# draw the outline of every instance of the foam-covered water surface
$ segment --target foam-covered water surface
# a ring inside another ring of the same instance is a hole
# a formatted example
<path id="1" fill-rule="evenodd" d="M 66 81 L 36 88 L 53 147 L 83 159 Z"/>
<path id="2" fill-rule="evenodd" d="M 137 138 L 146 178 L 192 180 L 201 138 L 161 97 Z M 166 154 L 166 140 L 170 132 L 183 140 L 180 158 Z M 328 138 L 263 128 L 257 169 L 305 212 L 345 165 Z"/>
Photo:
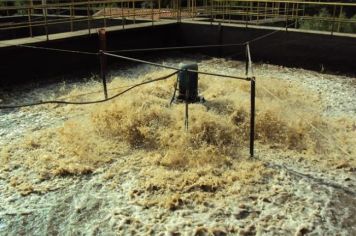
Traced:
<path id="1" fill-rule="evenodd" d="M 38 235 L 69 234 L 122 235 L 148 234 L 157 235 L 291 235 L 327 235 L 331 234 L 352 235 L 356 233 L 354 217 L 356 202 L 355 170 L 356 166 L 356 100 L 355 78 L 322 74 L 306 70 L 262 64 L 254 66 L 257 87 L 256 100 L 256 157 L 250 158 L 248 153 L 250 98 L 250 82 L 199 74 L 199 92 L 207 102 L 189 105 L 189 129 L 184 130 L 185 104 L 170 103 L 177 77 L 139 87 L 109 102 L 90 105 L 48 105 L 0 111 L 0 233 L 6 235 L 31 234 Z M 3 92 L 2 103 L 21 103 L 53 99 L 76 101 L 98 100 L 103 98 L 102 85 L 98 80 L 88 80 L 84 83 L 56 84 L 29 89 L 20 94 L 9 92 Z M 111 96 L 133 84 L 171 74 L 171 70 L 142 65 L 110 72 L 108 87 Z M 245 66 L 243 62 L 212 58 L 198 58 L 199 70 L 238 76 L 244 76 Z M 176 65 L 193 57 L 157 60 L 168 65 Z"/>

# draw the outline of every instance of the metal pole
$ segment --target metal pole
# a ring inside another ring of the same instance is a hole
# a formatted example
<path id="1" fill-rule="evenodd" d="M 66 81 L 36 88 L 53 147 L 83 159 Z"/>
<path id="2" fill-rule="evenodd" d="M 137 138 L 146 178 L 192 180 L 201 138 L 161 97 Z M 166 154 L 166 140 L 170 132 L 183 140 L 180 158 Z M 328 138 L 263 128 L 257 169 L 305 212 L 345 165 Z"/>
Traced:
<path id="1" fill-rule="evenodd" d="M 213 0 L 211 0 L 210 13 L 210 23 L 212 26 L 213 18 Z"/>
<path id="2" fill-rule="evenodd" d="M 251 95 L 250 99 L 251 101 L 250 120 L 250 157 L 253 157 L 254 155 L 254 147 L 255 127 L 255 78 L 253 75 L 250 79 L 251 83 L 251 91 L 250 95 Z M 246 71 L 245 73 L 248 78 L 250 73 L 253 74 L 252 66 L 252 62 L 249 45 L 247 42 L 246 49 Z"/>
<path id="3" fill-rule="evenodd" d="M 287 2 L 285 5 L 285 15 L 286 19 L 284 20 L 286 20 L 285 25 L 285 29 L 287 33 L 288 30 L 288 13 L 289 7 L 288 9 L 289 6 Z"/>
<path id="4" fill-rule="evenodd" d="M 331 36 L 333 36 L 334 32 L 335 19 L 336 9 L 336 5 L 334 5 L 333 12 L 332 29 L 331 27 Z"/>
<path id="5" fill-rule="evenodd" d="M 250 157 L 254 157 L 254 146 L 255 128 L 255 77 L 252 77 L 251 80 L 251 99 L 250 124 Z"/>
<path id="6" fill-rule="evenodd" d="M 100 51 L 100 58 L 101 72 L 101 76 L 103 84 L 104 94 L 106 100 L 108 97 L 106 81 L 107 60 L 107 58 L 105 54 L 104 53 L 106 50 L 106 33 L 105 29 L 100 29 L 99 32 Z"/>
<path id="7" fill-rule="evenodd" d="M 246 45 L 245 56 L 246 61 L 245 62 L 245 74 L 247 78 L 249 74 L 249 66 L 248 51 L 248 45 Z"/>
<path id="8" fill-rule="evenodd" d="M 47 14 L 47 6 L 45 6 L 44 15 L 45 22 L 45 26 L 46 40 L 49 41 L 49 34 L 48 29 Z"/>
<path id="9" fill-rule="evenodd" d="M 135 25 L 136 21 L 136 14 L 135 7 L 136 5 L 134 0 L 133 2 L 133 22 Z"/>
<path id="10" fill-rule="evenodd" d="M 343 6 L 341 6 L 340 9 L 339 17 L 338 21 L 337 32 L 340 32 L 340 22 L 343 10 Z"/>
<path id="11" fill-rule="evenodd" d="M 88 26 L 88 30 L 89 36 L 91 33 L 91 28 L 90 13 L 90 6 L 88 1 L 87 3 L 87 14 Z"/>
<path id="12" fill-rule="evenodd" d="M 247 30 L 248 27 L 248 21 L 250 13 L 250 9 L 247 5 L 245 9 L 246 9 L 245 21 L 246 19 L 245 26 Z"/>
<path id="13" fill-rule="evenodd" d="M 188 115 L 189 108 L 188 110 L 189 102 L 189 91 L 187 88 L 185 98 L 185 127 L 186 131 L 188 131 L 189 125 L 189 113 Z M 187 73 L 186 70 L 185 73 Z"/>
<path id="14" fill-rule="evenodd" d="M 246 76 L 249 77 L 250 72 L 253 76 L 252 61 L 250 51 L 249 43 L 247 43 L 246 46 Z"/>
<path id="15" fill-rule="evenodd" d="M 219 35 L 218 44 L 221 45 L 223 44 L 223 27 L 220 21 L 219 23 Z M 222 47 L 218 47 L 218 57 L 222 57 L 223 55 L 223 49 Z"/>
<path id="16" fill-rule="evenodd" d="M 152 27 L 154 24 L 154 11 L 153 4 L 154 4 L 153 0 L 151 0 L 151 13 Z"/>
<path id="17" fill-rule="evenodd" d="M 31 10 L 29 7 L 28 12 L 28 17 L 29 27 L 30 37 L 33 37 L 33 33 L 31 19 Z"/>
<path id="18" fill-rule="evenodd" d="M 122 23 L 122 27 L 124 30 L 125 26 L 124 11 L 123 6 L 123 2 L 121 1 L 120 7 L 121 5 L 121 11 Z"/>
<path id="19" fill-rule="evenodd" d="M 108 27 L 107 26 L 106 17 L 106 3 L 104 3 L 104 7 L 103 11 L 104 9 L 104 14 L 103 18 L 104 28 Z"/>
<path id="20" fill-rule="evenodd" d="M 31 11 L 30 9 L 31 14 L 35 14 L 34 13 L 33 9 L 34 10 L 33 0 L 29 0 L 31 1 L 29 3 L 30 7 Z"/>

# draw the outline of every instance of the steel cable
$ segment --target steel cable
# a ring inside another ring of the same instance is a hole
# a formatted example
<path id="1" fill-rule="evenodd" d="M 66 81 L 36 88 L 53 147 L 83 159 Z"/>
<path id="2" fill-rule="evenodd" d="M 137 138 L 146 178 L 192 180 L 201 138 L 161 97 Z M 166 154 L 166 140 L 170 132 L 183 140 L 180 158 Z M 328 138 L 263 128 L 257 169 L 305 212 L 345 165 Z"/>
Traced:
<path id="1" fill-rule="evenodd" d="M 178 73 L 179 72 L 174 72 L 170 74 L 159 78 L 158 78 L 136 84 L 121 92 L 113 96 L 106 99 L 98 100 L 94 101 L 78 102 L 63 101 L 59 100 L 47 101 L 41 101 L 33 103 L 24 104 L 18 105 L 4 105 L 0 106 L 0 109 L 11 109 L 27 107 L 49 104 L 54 104 L 75 105 L 84 105 L 100 103 L 106 102 L 114 99 L 137 87 L 147 84 L 167 79 Z"/>

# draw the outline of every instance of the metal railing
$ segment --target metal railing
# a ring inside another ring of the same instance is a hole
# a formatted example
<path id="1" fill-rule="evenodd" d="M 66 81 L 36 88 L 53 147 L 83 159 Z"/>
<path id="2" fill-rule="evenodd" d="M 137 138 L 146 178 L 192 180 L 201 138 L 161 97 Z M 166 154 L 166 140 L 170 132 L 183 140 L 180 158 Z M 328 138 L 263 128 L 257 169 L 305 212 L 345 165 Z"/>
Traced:
<path id="1" fill-rule="evenodd" d="M 17 6 L 13 5 L 8 5 L 7 2 L 13 2 L 15 1 L 3 1 L 0 6 L 0 34 L 9 30 L 28 29 L 28 37 L 34 37 L 34 31 L 41 26 L 48 38 L 50 28 L 60 24 L 66 24 L 70 26 L 70 31 L 74 31 L 78 28 L 83 29 L 87 29 L 90 35 L 92 29 L 99 28 L 94 26 L 93 23 L 100 22 L 100 28 L 107 27 L 110 20 L 116 21 L 108 26 L 113 26 L 113 25 L 125 27 L 125 25 L 139 21 L 152 22 L 152 25 L 162 17 L 176 19 L 178 15 L 177 9 L 161 9 L 160 0 L 152 0 L 148 1 L 138 0 L 129 0 L 79 1 L 69 0 L 64 2 L 47 0 L 45 5 L 41 3 L 44 1 L 27 1 L 22 5 Z"/>
<path id="2" fill-rule="evenodd" d="M 59 25 L 66 25 L 69 32 L 87 28 L 89 35 L 93 29 L 111 26 L 121 26 L 125 29 L 125 25 L 144 21 L 153 23 L 166 19 L 174 20 L 178 22 L 185 19 L 191 19 L 214 22 L 220 22 L 242 24 L 248 27 L 254 25 L 286 27 L 286 31 L 291 28 L 322 31 L 332 34 L 336 32 L 356 34 L 356 3 L 350 2 L 331 2 L 310 0 L 306 1 L 302 0 L 189 0 L 185 1 L 177 0 L 165 1 L 163 6 L 163 0 L 55 0 L 6 0 L 0 2 L 0 34 L 13 30 L 24 29 L 28 31 L 25 37 L 32 37 L 39 34 L 35 32 L 41 30 L 41 35 L 46 35 L 48 40 L 50 30 Z M 100 27 L 94 25 L 99 22 Z"/>
<path id="3" fill-rule="evenodd" d="M 307 1 L 301 0 L 296 0 L 292 1 L 286 0 L 210 0 L 210 9 L 205 9 L 204 15 L 210 17 L 210 21 L 216 21 L 232 23 L 239 23 L 244 24 L 248 27 L 249 25 L 282 26 L 289 28 L 297 28 L 329 32 L 331 35 L 335 32 L 351 33 L 356 34 L 356 3 L 348 2 Z"/>

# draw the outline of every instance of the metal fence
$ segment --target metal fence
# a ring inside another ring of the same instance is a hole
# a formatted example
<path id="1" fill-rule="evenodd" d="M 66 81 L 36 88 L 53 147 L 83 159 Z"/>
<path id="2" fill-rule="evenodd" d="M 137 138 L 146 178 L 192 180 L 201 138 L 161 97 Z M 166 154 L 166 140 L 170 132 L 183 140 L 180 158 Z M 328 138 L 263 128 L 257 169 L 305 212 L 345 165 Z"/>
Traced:
<path id="1" fill-rule="evenodd" d="M 339 2 L 291 0 L 179 0 L 80 0 L 6 0 L 0 2 L 0 34 L 10 30 L 23 29 L 27 30 L 27 37 L 34 37 L 34 29 L 43 28 L 42 36 L 50 34 L 49 28 L 58 25 L 66 25 L 69 32 L 78 30 L 75 24 L 82 24 L 81 29 L 86 28 L 90 34 L 92 29 L 97 28 L 94 23 L 100 21 L 103 27 L 118 25 L 124 27 L 128 24 L 134 24 L 138 22 L 151 22 L 153 26 L 157 21 L 170 20 L 179 22 L 183 20 L 195 20 L 236 24 L 242 24 L 247 27 L 254 26 L 270 26 L 285 27 L 287 30 L 291 28 L 322 31 L 332 34 L 336 32 L 356 34 L 356 3 L 348 2 Z M 117 21 L 112 23 L 112 19 Z"/>

